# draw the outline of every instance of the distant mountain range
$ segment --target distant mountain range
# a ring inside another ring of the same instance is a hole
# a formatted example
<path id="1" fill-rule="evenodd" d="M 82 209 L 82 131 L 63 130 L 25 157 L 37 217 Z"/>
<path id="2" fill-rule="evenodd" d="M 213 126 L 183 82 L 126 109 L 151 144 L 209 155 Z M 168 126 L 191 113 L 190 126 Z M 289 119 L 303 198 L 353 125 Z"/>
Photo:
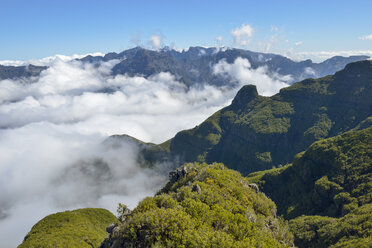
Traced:
<path id="1" fill-rule="evenodd" d="M 140 47 L 136 47 L 119 53 L 109 53 L 103 56 L 87 56 L 79 60 L 88 63 L 96 63 L 105 62 L 116 59 L 120 61 L 112 69 L 112 75 L 125 74 L 131 76 L 140 75 L 147 77 L 160 72 L 169 72 L 176 76 L 178 80 L 188 86 L 197 84 L 226 85 L 231 83 L 221 76 L 213 74 L 213 65 L 222 60 L 232 63 L 239 57 L 249 60 L 252 68 L 255 69 L 259 67 L 266 66 L 269 74 L 290 75 L 292 79 L 288 83 L 293 83 L 309 77 L 316 78 L 332 74 L 342 69 L 349 63 L 367 59 L 369 56 L 354 56 L 346 57 L 336 56 L 324 61 L 320 63 L 314 63 L 310 60 L 297 62 L 283 56 L 269 53 L 262 53 L 239 49 L 231 48 L 227 49 L 215 48 L 191 47 L 187 50 L 181 52 L 167 48 L 158 51 L 148 50 Z M 48 67 L 30 65 L 17 67 L 0 65 L 0 80 L 21 77 L 37 76 Z"/>
<path id="2" fill-rule="evenodd" d="M 0 65 L 0 80 L 9 79 L 13 79 L 17 78 L 26 77 L 39 76 L 42 71 L 48 68 L 44 66 L 36 66 L 32 65 L 22 66 L 8 66 Z"/>

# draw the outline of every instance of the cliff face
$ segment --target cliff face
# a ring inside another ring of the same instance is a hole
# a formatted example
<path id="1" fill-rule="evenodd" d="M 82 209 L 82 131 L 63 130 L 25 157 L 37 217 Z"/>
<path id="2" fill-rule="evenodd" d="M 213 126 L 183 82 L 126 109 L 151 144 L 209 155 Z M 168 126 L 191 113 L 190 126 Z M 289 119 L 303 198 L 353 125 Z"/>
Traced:
<path id="1" fill-rule="evenodd" d="M 167 185 L 155 196 L 144 199 L 134 210 L 123 215 L 122 222 L 110 229 L 110 237 L 103 242 L 100 248 L 109 247 L 250 247 L 288 247 L 292 245 L 292 236 L 289 232 L 287 224 L 281 219 L 276 218 L 276 205 L 262 193 L 258 191 L 257 185 L 248 183 L 239 173 L 225 168 L 223 164 L 194 164 L 186 164 L 170 174 L 170 179 Z"/>
<path id="2" fill-rule="evenodd" d="M 255 171 L 267 169 L 291 162 L 294 155 L 304 150 L 314 142 L 321 139 L 331 137 L 351 129 L 372 115 L 372 61 L 363 61 L 347 65 L 345 69 L 333 75 L 318 79 L 308 79 L 297 83 L 290 87 L 282 89 L 278 94 L 271 97 L 258 96 L 255 86 L 245 86 L 238 93 L 231 105 L 217 112 L 201 124 L 193 129 L 182 131 L 169 141 L 171 154 L 179 157 L 186 162 L 190 161 L 222 162 L 230 168 L 235 169 L 244 174 Z"/>

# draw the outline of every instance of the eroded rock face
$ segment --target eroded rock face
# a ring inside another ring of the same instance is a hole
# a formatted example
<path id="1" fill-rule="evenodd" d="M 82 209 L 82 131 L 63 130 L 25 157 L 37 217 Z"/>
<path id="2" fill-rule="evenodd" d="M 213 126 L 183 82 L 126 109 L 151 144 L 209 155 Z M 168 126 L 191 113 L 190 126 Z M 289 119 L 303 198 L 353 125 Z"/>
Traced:
<path id="1" fill-rule="evenodd" d="M 198 184 L 194 184 L 196 185 L 193 185 L 192 190 L 194 192 L 196 192 L 200 194 L 201 192 L 201 188 Z"/>
<path id="2" fill-rule="evenodd" d="M 117 225 L 117 223 L 113 223 L 111 224 L 106 228 L 106 232 L 110 233 L 111 234 L 113 230 Z"/>
<path id="3" fill-rule="evenodd" d="M 171 184 L 175 183 L 176 182 L 187 174 L 187 169 L 186 167 L 182 167 L 170 172 L 169 175 L 169 180 Z"/>
<path id="4" fill-rule="evenodd" d="M 248 184 L 249 187 L 253 189 L 258 193 L 259 192 L 259 188 L 257 184 L 253 183 L 249 183 L 251 184 Z"/>
<path id="5" fill-rule="evenodd" d="M 120 228 L 118 224 L 119 223 L 111 223 L 106 229 L 106 230 L 109 234 L 109 237 L 105 239 L 103 243 L 98 247 L 101 248 L 117 248 L 122 247 L 123 243 L 123 240 L 119 238 L 118 237 L 120 233 Z M 125 219 L 119 221 L 121 221 L 121 222 L 125 221 Z"/>

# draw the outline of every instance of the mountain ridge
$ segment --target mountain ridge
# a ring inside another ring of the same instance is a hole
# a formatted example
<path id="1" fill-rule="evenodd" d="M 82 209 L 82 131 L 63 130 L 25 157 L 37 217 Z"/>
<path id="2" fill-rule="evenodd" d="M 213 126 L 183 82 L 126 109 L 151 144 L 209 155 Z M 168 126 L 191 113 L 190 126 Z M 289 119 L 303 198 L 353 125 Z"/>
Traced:
<path id="1" fill-rule="evenodd" d="M 169 72 L 175 75 L 178 80 L 189 86 L 196 84 L 209 84 L 219 86 L 231 84 L 226 79 L 214 74 L 212 66 L 222 60 L 226 60 L 229 63 L 233 63 L 235 59 L 240 57 L 248 60 L 253 69 L 266 66 L 269 74 L 291 75 L 294 78 L 289 82 L 291 83 L 301 80 L 307 77 L 319 77 L 332 74 L 341 69 L 348 63 L 363 60 L 368 58 L 368 56 L 353 56 L 347 57 L 335 56 L 320 63 L 314 63 L 310 60 L 298 61 L 294 61 L 281 55 L 269 53 L 263 53 L 234 48 L 215 48 L 191 47 L 187 50 L 179 51 L 167 48 L 167 47 L 160 50 L 151 50 L 140 47 L 136 47 L 122 51 L 121 53 L 112 52 L 108 53 L 103 56 L 95 56 L 89 55 L 80 59 L 75 59 L 78 61 L 95 64 L 116 59 L 120 61 L 112 69 L 112 75 L 127 74 L 131 76 L 136 76 L 140 75 L 148 77 L 156 73 L 165 72 Z M 31 64 L 27 66 L 8 66 L 0 65 L 0 80 L 24 77 L 39 76 L 42 71 L 48 68 L 47 66 L 36 66 Z"/>
<path id="2" fill-rule="evenodd" d="M 271 97 L 263 97 L 258 95 L 255 86 L 245 86 L 238 93 L 232 104 L 218 111 L 197 127 L 177 133 L 174 138 L 168 141 L 171 154 L 178 156 L 186 162 L 191 161 L 222 162 L 230 168 L 236 169 L 244 174 L 256 170 L 266 169 L 290 162 L 295 154 L 304 150 L 316 140 L 333 136 L 351 129 L 372 115 L 372 101 L 370 97 L 372 93 L 372 61 L 362 61 L 349 64 L 345 69 L 338 72 L 334 75 L 316 79 L 307 79 L 286 88 L 281 89 L 279 93 Z"/>

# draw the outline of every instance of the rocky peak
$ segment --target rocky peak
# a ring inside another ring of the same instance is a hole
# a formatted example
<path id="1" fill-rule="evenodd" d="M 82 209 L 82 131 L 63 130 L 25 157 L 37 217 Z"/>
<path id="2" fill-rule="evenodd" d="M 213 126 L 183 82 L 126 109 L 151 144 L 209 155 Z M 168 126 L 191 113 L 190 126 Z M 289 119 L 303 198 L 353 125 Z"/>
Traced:
<path id="1" fill-rule="evenodd" d="M 232 102 L 232 106 L 236 106 L 237 107 L 242 106 L 248 103 L 259 96 L 255 85 L 245 85 L 240 89 L 235 97 Z"/>

